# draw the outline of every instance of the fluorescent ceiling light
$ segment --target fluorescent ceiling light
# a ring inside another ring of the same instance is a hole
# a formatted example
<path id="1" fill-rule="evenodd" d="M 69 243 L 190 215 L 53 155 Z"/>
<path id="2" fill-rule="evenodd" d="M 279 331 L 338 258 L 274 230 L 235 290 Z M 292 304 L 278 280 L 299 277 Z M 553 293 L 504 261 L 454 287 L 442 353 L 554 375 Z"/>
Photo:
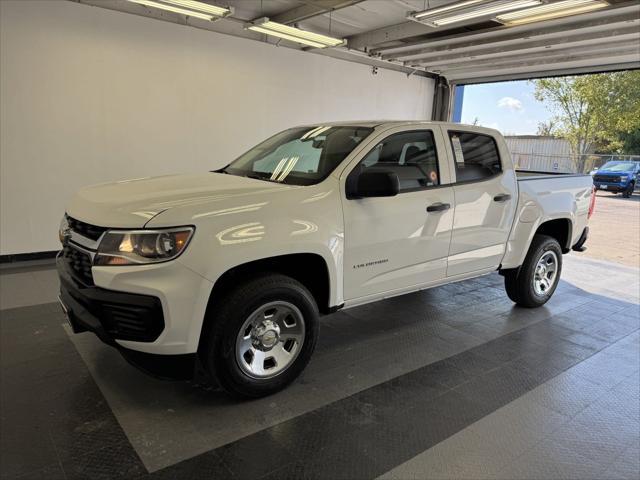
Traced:
<path id="1" fill-rule="evenodd" d="M 541 4 L 541 0 L 518 0 L 471 10 L 470 12 L 462 13 L 439 19 L 433 20 L 433 23 L 438 26 L 451 24 L 471 19 L 508 11 L 539 5 Z"/>
<path id="2" fill-rule="evenodd" d="M 278 37 L 284 39 L 303 44 L 309 46 L 317 48 L 325 48 L 326 45 L 297 37 L 293 36 L 283 33 L 276 33 L 272 31 L 262 27 L 258 26 L 251 26 L 247 29 L 261 33 Z"/>
<path id="3" fill-rule="evenodd" d="M 193 0 L 128 0 L 128 1 L 154 8 L 162 9 L 168 11 L 206 20 L 213 20 L 213 18 L 220 18 L 228 15 L 232 12 L 230 8 L 221 7 Z"/>
<path id="4" fill-rule="evenodd" d="M 476 18 L 489 16 L 504 12 L 541 5 L 543 0 L 502 0 L 486 1 L 467 0 L 453 4 L 412 14 L 407 18 L 434 27 L 438 27 Z"/>
<path id="5" fill-rule="evenodd" d="M 584 13 L 603 8 L 609 6 L 608 2 L 601 0 L 565 0 L 554 3 L 551 3 L 528 9 L 497 16 L 496 19 L 501 22 L 510 25 L 516 25 L 541 21 L 568 16 Z"/>
<path id="6" fill-rule="evenodd" d="M 265 17 L 247 26 L 249 30 L 255 31 L 287 40 L 317 48 L 336 47 L 344 44 L 346 40 L 331 37 L 307 31 L 272 21 Z"/>
<path id="7" fill-rule="evenodd" d="M 443 13 L 453 10 L 457 10 L 476 4 L 481 3 L 486 0 L 468 0 L 456 3 L 448 5 L 419 12 L 414 14 L 415 17 L 418 18 L 437 15 Z"/>
<path id="8" fill-rule="evenodd" d="M 172 4 L 181 7 L 187 8 L 192 10 L 201 11 L 206 13 L 210 13 L 215 16 L 223 17 L 231 13 L 231 9 L 227 7 L 222 7 L 209 4 L 193 0 L 160 0 L 164 3 Z"/>

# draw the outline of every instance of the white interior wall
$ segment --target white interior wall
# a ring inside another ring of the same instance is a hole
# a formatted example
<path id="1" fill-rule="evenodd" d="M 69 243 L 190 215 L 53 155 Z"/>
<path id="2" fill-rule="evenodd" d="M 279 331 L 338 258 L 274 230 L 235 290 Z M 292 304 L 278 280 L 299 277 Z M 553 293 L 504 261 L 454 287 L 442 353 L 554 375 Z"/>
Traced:
<path id="1" fill-rule="evenodd" d="M 1 192 L 0 255 L 58 249 L 57 230 L 66 202 L 78 187 L 99 182 L 185 171 L 202 171 L 221 167 L 248 148 L 277 131 L 298 124 L 336 120 L 373 119 L 425 119 L 430 116 L 433 82 L 428 79 L 380 69 L 376 75 L 366 66 L 146 18 L 60 0 L 4 1 L 0 1 L 0 146 Z"/>

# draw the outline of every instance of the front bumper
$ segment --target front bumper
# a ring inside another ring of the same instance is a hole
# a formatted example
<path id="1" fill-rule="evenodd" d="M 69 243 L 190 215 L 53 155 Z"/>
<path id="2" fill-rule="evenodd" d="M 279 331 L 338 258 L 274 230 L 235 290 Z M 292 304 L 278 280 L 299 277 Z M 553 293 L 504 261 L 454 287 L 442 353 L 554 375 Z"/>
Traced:
<path id="1" fill-rule="evenodd" d="M 157 297 L 113 291 L 94 286 L 88 286 L 75 280 L 63 259 L 59 256 L 56 262 L 60 283 L 60 301 L 64 308 L 74 332 L 90 331 L 94 333 L 106 343 L 115 345 L 117 340 L 126 340 L 140 342 L 152 342 L 156 340 L 165 328 L 163 312 L 161 302 Z"/>
<path id="2" fill-rule="evenodd" d="M 595 188 L 599 190 L 603 190 L 615 192 L 621 192 L 626 191 L 629 186 L 629 183 L 618 183 L 598 182 L 594 182 Z"/>
<path id="3" fill-rule="evenodd" d="M 59 302 L 74 333 L 91 332 L 98 336 L 103 342 L 117 349 L 129 363 L 149 374 L 162 379 L 192 379 L 197 374 L 196 353 L 165 354 L 161 338 L 167 334 L 161 299 L 151 295 L 127 293 L 86 285 L 76 279 L 61 256 L 57 257 L 56 264 L 60 281 Z M 139 350 L 145 344 L 162 353 L 151 353 Z M 129 349 L 126 345 L 134 346 Z"/>
<path id="4" fill-rule="evenodd" d="M 68 258 L 61 255 L 57 259 L 61 286 L 61 299 L 77 318 L 75 323 L 77 328 L 92 331 L 107 343 L 135 351 L 158 355 L 178 355 L 197 353 L 203 323 L 213 283 L 176 260 L 152 265 L 110 266 L 96 266 L 90 264 L 79 269 L 75 258 Z M 114 326 L 114 310 L 119 322 Z M 123 325 L 129 327 L 124 336 Z M 133 329 L 141 335 L 131 335 Z M 89 283 L 84 277 L 91 278 Z"/>

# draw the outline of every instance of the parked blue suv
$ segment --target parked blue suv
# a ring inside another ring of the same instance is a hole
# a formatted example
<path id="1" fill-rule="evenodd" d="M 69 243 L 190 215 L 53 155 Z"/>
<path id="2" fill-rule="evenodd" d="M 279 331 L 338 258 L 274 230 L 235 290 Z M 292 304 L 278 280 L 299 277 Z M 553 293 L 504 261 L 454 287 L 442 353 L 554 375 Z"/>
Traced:
<path id="1" fill-rule="evenodd" d="M 632 161 L 612 161 L 607 163 L 602 167 L 596 171 L 593 177 L 594 185 L 597 190 L 606 190 L 614 193 L 618 193 L 622 192 L 625 198 L 629 198 L 632 194 L 636 185 L 640 177 L 640 162 Z"/>

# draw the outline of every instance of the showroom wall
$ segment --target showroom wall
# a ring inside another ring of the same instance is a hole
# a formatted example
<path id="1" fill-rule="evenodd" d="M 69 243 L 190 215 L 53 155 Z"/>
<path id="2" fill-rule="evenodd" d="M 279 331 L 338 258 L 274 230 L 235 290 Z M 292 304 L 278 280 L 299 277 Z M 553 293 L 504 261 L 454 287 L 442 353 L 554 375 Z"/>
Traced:
<path id="1" fill-rule="evenodd" d="M 298 124 L 336 120 L 387 118 L 392 119 L 424 119 L 430 116 L 433 80 L 380 69 L 374 76 L 370 67 L 142 17 L 64 1 L 4 1 L 0 2 L 1 168 L 1 194 L 0 255 L 53 250 L 58 249 L 57 228 L 66 203 L 77 188 L 88 184 L 167 173 L 210 170 L 222 166 L 254 144 L 281 129 Z"/>

